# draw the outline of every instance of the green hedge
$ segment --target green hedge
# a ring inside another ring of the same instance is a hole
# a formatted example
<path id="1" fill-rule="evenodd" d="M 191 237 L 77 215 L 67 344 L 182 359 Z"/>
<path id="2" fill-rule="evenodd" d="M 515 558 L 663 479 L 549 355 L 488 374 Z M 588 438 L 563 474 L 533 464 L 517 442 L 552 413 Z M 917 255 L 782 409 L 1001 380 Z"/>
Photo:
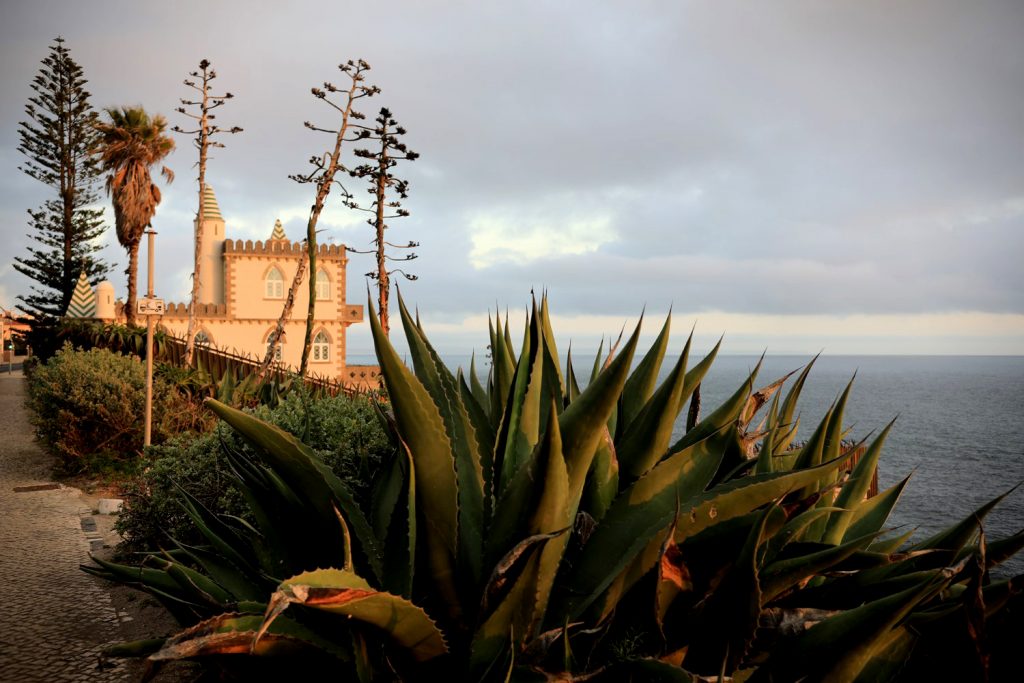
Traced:
<path id="1" fill-rule="evenodd" d="M 178 501 L 176 486 L 181 486 L 214 512 L 248 519 L 249 515 L 243 496 L 232 486 L 224 448 L 247 450 L 246 444 L 226 425 L 220 424 L 211 433 L 184 435 L 152 449 L 149 468 L 127 486 L 125 508 L 116 525 L 124 538 L 126 550 L 148 550 L 171 546 L 170 537 L 182 542 L 200 542 L 200 536 Z M 261 407 L 252 412 L 262 419 L 281 427 L 304 441 L 348 484 L 359 498 L 365 497 L 370 474 L 393 447 L 378 421 L 372 404 L 365 398 L 332 397 L 312 399 L 298 391 L 290 394 L 276 408 Z"/>
<path id="2" fill-rule="evenodd" d="M 28 404 L 34 414 L 32 419 L 38 438 L 58 458 L 57 469 L 63 474 L 133 472 L 140 464 L 143 444 L 145 392 L 145 368 L 138 359 L 102 349 L 80 350 L 66 344 L 45 363 L 33 368 L 28 377 Z M 153 424 L 153 441 L 158 444 L 176 430 L 182 416 L 191 413 L 187 402 L 172 387 L 158 378 L 154 383 Z"/>

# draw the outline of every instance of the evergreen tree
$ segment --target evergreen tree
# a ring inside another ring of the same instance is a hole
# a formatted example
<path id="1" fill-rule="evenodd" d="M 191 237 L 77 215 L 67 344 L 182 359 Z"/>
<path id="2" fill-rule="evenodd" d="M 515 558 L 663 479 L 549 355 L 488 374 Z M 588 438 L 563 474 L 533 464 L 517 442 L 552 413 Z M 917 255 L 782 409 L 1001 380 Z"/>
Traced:
<path id="1" fill-rule="evenodd" d="M 72 296 L 80 271 L 84 270 L 91 283 L 95 284 L 107 274 L 109 266 L 94 255 L 101 249 L 96 241 L 105 228 L 102 218 L 103 210 L 94 208 L 100 199 L 96 188 L 100 174 L 99 161 L 89 154 L 97 139 L 94 125 L 98 118 L 90 103 L 82 68 L 71 58 L 62 38 L 57 37 L 31 86 L 34 93 L 24 108 L 28 120 L 19 123 L 19 150 L 28 158 L 19 170 L 52 188 L 56 195 L 36 210 L 28 209 L 30 232 L 38 245 L 28 249 L 29 256 L 15 258 L 14 269 L 36 282 L 28 296 L 19 296 L 19 308 L 34 317 L 36 327 L 47 326 L 64 314 Z"/>

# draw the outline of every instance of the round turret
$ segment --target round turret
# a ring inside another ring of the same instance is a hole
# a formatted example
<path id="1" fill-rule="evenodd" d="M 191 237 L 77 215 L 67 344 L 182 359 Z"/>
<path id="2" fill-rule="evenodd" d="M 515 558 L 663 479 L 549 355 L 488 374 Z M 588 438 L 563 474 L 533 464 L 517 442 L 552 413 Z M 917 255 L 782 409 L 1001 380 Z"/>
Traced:
<path id="1" fill-rule="evenodd" d="M 115 293 L 114 286 L 109 280 L 105 280 L 97 284 L 96 289 L 96 309 L 95 316 L 100 319 L 105 320 L 113 320 L 115 317 Z"/>

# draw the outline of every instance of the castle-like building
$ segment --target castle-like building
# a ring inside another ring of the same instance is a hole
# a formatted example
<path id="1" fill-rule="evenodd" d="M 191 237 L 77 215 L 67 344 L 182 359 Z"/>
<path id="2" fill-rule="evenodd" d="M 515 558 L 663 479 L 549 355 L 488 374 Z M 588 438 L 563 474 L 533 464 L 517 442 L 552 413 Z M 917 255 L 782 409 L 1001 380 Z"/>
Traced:
<path id="1" fill-rule="evenodd" d="M 281 312 L 305 246 L 287 239 L 279 220 L 267 241 L 233 240 L 226 237 L 226 226 L 212 188 L 207 184 L 203 198 L 203 229 L 200 244 L 200 285 L 196 308 L 196 339 L 199 343 L 262 359 Z M 344 245 L 318 245 L 315 267 L 315 322 L 309 364 L 309 373 L 358 385 L 374 385 L 377 373 L 375 367 L 346 365 L 346 331 L 348 326 L 363 321 L 363 306 L 346 303 L 346 251 Z M 297 369 L 300 363 L 305 331 L 309 292 L 309 271 L 297 292 L 291 316 L 286 322 L 282 342 L 278 347 L 277 361 Z M 78 287 L 87 290 L 73 299 L 67 315 L 112 321 L 124 318 L 119 303 L 114 301 L 113 285 L 107 281 L 98 284 L 94 293 L 83 279 Z M 185 338 L 188 325 L 188 303 L 168 303 L 157 324 L 175 337 Z M 198 233 L 198 216 L 193 225 Z"/>

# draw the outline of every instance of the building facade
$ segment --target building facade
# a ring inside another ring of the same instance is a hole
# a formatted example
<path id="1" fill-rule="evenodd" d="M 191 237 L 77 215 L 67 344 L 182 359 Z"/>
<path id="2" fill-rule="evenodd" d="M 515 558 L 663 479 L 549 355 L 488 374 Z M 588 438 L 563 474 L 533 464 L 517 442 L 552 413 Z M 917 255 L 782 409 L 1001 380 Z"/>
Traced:
<path id="1" fill-rule="evenodd" d="M 208 184 L 203 199 L 203 231 L 200 247 L 200 285 L 196 308 L 196 338 L 198 343 L 262 359 L 276 326 L 305 247 L 287 238 L 280 221 L 276 222 L 268 239 L 264 241 L 230 239 L 212 188 Z M 348 326 L 363 321 L 363 306 L 346 302 L 346 251 L 344 245 L 318 245 L 313 276 L 315 280 L 315 307 L 313 337 L 308 369 L 310 374 L 363 386 L 375 386 L 377 374 L 375 367 L 346 365 L 346 333 Z M 310 273 L 308 269 L 296 295 L 291 317 L 286 321 L 276 360 L 286 366 L 298 369 L 305 335 Z M 158 325 L 176 337 L 185 338 L 188 326 L 188 303 L 166 303 L 164 315 L 157 319 Z M 95 316 L 77 315 L 108 320 L 123 318 L 113 298 L 113 286 L 104 281 L 95 288 Z M 193 227 L 198 230 L 198 217 Z"/>

